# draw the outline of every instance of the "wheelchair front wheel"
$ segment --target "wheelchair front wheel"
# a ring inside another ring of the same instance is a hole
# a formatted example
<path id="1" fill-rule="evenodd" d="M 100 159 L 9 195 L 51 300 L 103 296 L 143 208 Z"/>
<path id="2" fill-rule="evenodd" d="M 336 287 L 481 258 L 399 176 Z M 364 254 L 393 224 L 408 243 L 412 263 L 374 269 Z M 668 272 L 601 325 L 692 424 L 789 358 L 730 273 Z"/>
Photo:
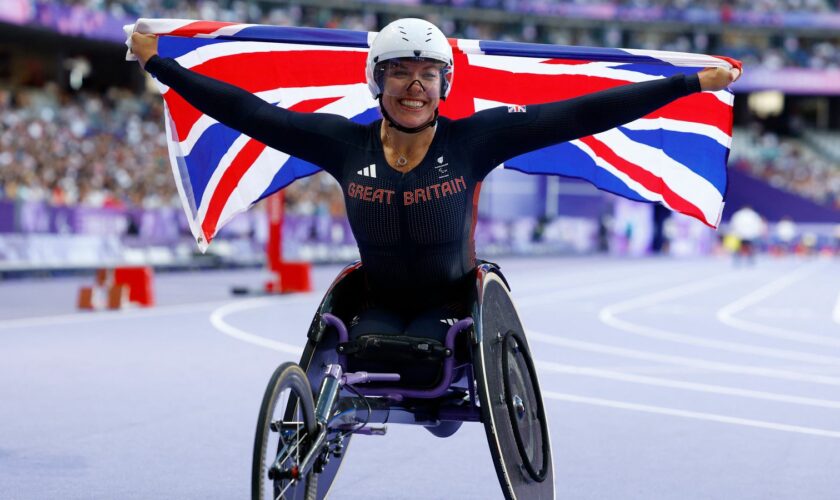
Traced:
<path id="1" fill-rule="evenodd" d="M 316 498 L 318 476 L 314 471 L 304 475 L 299 469 L 300 462 L 306 454 L 312 438 L 317 432 L 312 392 L 305 373 L 296 363 L 285 362 L 276 369 L 269 382 L 262 401 L 257 424 L 254 446 L 252 470 L 252 500 L 259 500 L 308 500 Z"/>

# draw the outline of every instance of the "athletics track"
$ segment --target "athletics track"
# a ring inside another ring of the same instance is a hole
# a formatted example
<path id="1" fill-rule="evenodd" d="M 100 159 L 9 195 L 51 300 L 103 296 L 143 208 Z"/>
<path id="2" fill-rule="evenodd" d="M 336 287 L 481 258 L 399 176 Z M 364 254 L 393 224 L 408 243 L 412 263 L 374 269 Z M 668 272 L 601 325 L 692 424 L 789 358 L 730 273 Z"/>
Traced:
<path id="1" fill-rule="evenodd" d="M 761 259 L 755 267 L 734 268 L 728 259 L 696 259 L 545 258 L 500 260 L 525 325 L 541 379 L 552 434 L 558 499 L 836 499 L 840 486 L 840 271 L 840 262 L 824 259 Z M 0 499 L 191 499 L 247 498 L 253 429 L 264 385 L 277 363 L 296 358 L 317 303 L 339 266 L 314 267 L 316 292 L 303 295 L 237 298 L 230 295 L 231 285 L 261 286 L 267 274 L 251 270 L 156 275 L 157 307 L 116 312 L 81 313 L 74 311 L 76 290 L 92 278 L 0 281 Z M 352 442 L 331 499 L 492 499 L 501 497 L 480 424 L 466 424 L 453 438 L 439 439 L 419 428 L 391 425 L 387 437 L 359 436 Z"/>

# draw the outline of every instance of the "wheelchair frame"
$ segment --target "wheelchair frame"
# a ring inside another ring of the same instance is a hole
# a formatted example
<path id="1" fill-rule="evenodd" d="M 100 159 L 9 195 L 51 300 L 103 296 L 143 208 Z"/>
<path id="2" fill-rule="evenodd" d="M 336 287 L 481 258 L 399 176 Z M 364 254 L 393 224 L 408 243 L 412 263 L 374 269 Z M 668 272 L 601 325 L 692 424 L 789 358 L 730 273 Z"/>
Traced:
<path id="1" fill-rule="evenodd" d="M 364 372 L 343 374 L 347 367 L 346 357 L 340 352 L 340 344 L 348 341 L 347 323 L 362 306 L 364 294 L 357 292 L 363 281 L 359 262 L 346 267 L 334 281 L 322 300 L 309 329 L 308 340 L 299 364 L 305 373 L 313 391 L 340 382 L 329 389 L 338 401 L 322 401 L 318 394 L 316 414 L 332 411 L 334 416 L 319 444 L 336 443 L 341 453 L 326 454 L 318 464 L 317 499 L 326 497 L 338 472 L 352 434 L 384 434 L 385 422 L 421 425 L 438 437 L 447 437 L 455 433 L 464 422 L 483 422 L 500 487 L 506 499 L 553 499 L 555 494 L 550 439 L 538 383 L 518 314 L 509 296 L 509 286 L 497 266 L 488 262 L 477 266 L 471 300 L 471 315 L 450 326 L 444 344 L 449 354 L 443 361 L 442 376 L 437 386 L 426 389 L 402 387 L 398 384 L 377 387 L 345 385 L 348 376 L 354 381 L 367 376 Z M 468 335 L 470 361 L 458 365 L 455 360 L 455 342 L 461 335 Z M 286 409 L 286 419 L 297 404 L 292 401 Z M 389 380 L 382 374 L 369 374 L 381 380 Z M 294 498 L 304 498 L 303 493 L 295 493 Z"/>

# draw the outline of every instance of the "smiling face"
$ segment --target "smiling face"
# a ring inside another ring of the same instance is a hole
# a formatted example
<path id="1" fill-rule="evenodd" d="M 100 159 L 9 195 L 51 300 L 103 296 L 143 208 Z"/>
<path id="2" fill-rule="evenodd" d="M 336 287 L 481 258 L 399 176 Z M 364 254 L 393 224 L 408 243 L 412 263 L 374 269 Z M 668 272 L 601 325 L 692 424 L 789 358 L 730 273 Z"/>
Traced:
<path id="1" fill-rule="evenodd" d="M 442 70 L 443 64 L 435 61 L 397 59 L 384 62 L 382 88 L 382 103 L 387 113 L 400 125 L 409 128 L 421 126 L 432 120 L 440 101 Z"/>

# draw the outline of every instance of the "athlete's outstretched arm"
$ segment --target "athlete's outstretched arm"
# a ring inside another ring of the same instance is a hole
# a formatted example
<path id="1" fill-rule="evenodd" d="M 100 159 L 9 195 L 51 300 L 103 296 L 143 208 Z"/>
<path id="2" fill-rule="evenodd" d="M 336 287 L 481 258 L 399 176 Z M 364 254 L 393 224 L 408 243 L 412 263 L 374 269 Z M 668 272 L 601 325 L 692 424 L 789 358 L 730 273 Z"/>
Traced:
<path id="1" fill-rule="evenodd" d="M 513 157 L 545 147 L 602 132 L 638 119 L 681 97 L 715 86 L 725 87 L 725 83 L 716 81 L 705 82 L 701 89 L 701 77 L 721 79 L 720 75 L 701 74 L 677 75 L 667 78 L 625 85 L 562 101 L 536 105 L 528 105 L 525 112 L 511 113 L 504 107 L 490 109 L 477 113 L 469 118 L 456 122 L 456 127 L 460 128 L 467 146 L 472 148 L 480 161 L 475 164 L 487 171 L 475 172 L 480 179 L 497 165 Z"/>
<path id="2" fill-rule="evenodd" d="M 132 38 L 133 49 L 143 67 L 160 81 L 173 89 L 193 106 L 216 120 L 273 148 L 316 164 L 333 173 L 360 129 L 357 125 L 341 116 L 328 114 L 298 113 L 274 106 L 245 90 L 184 68 L 174 60 L 157 56 L 157 42 L 146 35 L 135 34 Z"/>

